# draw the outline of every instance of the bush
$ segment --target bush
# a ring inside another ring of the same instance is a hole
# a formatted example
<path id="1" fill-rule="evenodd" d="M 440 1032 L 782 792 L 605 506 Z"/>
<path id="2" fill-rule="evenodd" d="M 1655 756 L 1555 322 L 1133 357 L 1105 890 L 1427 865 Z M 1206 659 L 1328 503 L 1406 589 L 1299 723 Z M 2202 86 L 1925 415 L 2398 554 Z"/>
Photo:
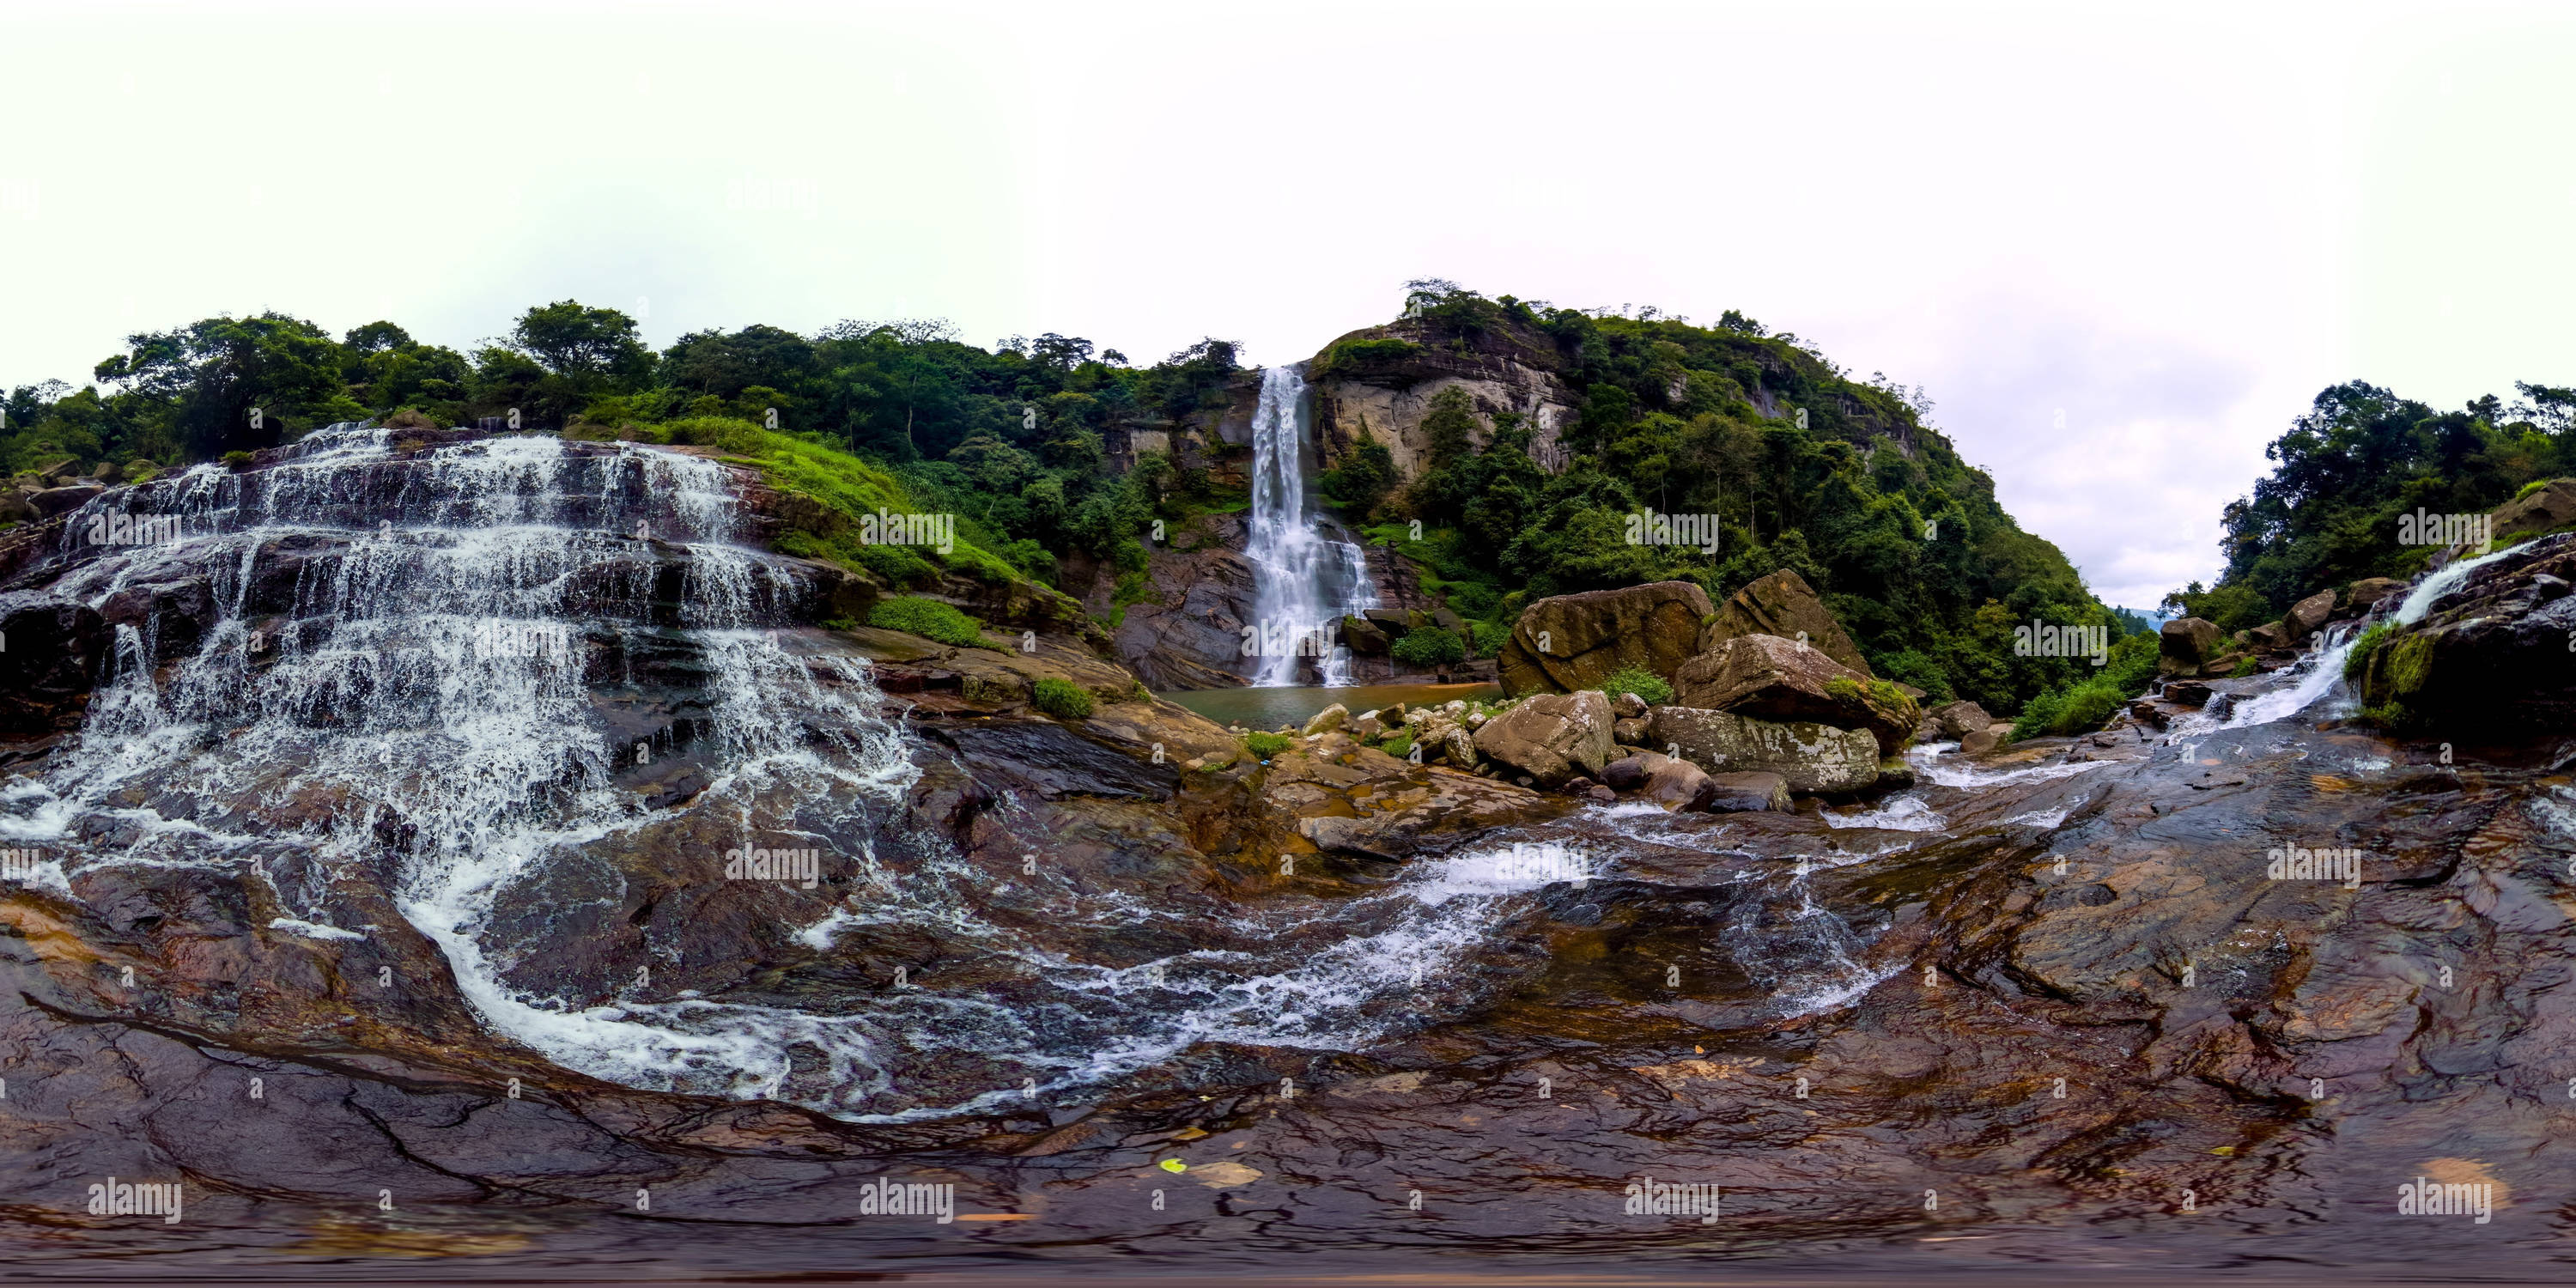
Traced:
<path id="1" fill-rule="evenodd" d="M 880 600 L 870 610 L 869 625 L 916 634 L 942 643 L 963 647 L 988 647 L 976 620 L 950 605 L 921 597 L 905 596 Z"/>
<path id="2" fill-rule="evenodd" d="M 1670 705 L 1675 695 L 1669 683 L 1651 672 L 1635 667 L 1623 667 L 1606 677 L 1602 685 L 1602 692 L 1615 702 L 1622 694 L 1634 693 L 1651 706 Z"/>
<path id="3" fill-rule="evenodd" d="M 1387 739 L 1380 745 L 1380 749 L 1390 756 L 1405 758 L 1412 749 L 1413 741 L 1409 734 L 1397 734 Z"/>
<path id="4" fill-rule="evenodd" d="M 238 470 L 246 468 L 253 463 L 254 454 L 246 450 L 234 450 L 224 453 L 221 459 L 223 464 L 230 469 Z"/>
<path id="5" fill-rule="evenodd" d="M 1411 631 L 1393 645 L 1392 652 L 1395 659 L 1414 667 L 1427 669 L 1460 661 L 1465 657 L 1465 645 L 1454 632 L 1438 627 L 1426 627 Z"/>
<path id="6" fill-rule="evenodd" d="M 1289 748 L 1296 741 L 1288 735 L 1257 731 L 1245 735 L 1244 742 L 1246 748 L 1255 756 L 1265 761 Z"/>
<path id="7" fill-rule="evenodd" d="M 1087 691 L 1069 682 L 1050 677 L 1038 679 L 1033 686 L 1033 703 L 1040 710 L 1059 719 L 1071 720 L 1089 717 L 1094 709 L 1093 697 Z"/>
<path id="8" fill-rule="evenodd" d="M 1496 658 L 1509 637 L 1509 630 L 1489 621 L 1471 621 L 1469 625 L 1474 655 L 1481 658 Z"/>

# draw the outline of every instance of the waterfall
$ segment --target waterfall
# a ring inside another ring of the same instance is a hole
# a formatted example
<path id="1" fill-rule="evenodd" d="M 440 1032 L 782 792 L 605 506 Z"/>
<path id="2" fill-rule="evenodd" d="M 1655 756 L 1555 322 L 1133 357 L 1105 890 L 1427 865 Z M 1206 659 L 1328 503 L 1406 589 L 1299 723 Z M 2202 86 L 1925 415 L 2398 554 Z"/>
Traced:
<path id="1" fill-rule="evenodd" d="M 2264 693 L 2242 704 L 2222 727 L 2235 728 L 2269 723 L 2295 715 L 2343 686 L 2344 666 L 2361 631 L 2353 625 L 2330 630 L 2305 665 L 2307 669 L 2297 685 Z M 2475 569 L 2502 559 L 2522 548 L 2517 546 L 2478 557 L 2456 560 L 2416 582 L 2388 620 L 2400 628 L 2421 621 L 2435 602 L 2464 583 Z"/>
<path id="2" fill-rule="evenodd" d="M 1251 523 L 1246 552 L 1256 569 L 1255 634 L 1259 664 L 1252 683 L 1265 688 L 1299 683 L 1298 657 L 1315 656 L 1320 683 L 1330 687 L 1349 684 L 1348 652 L 1331 644 L 1338 620 L 1379 604 L 1360 545 L 1320 530 L 1329 521 L 1309 513 L 1306 482 L 1305 383 L 1295 367 L 1265 368 L 1252 430 L 1255 450 Z"/>

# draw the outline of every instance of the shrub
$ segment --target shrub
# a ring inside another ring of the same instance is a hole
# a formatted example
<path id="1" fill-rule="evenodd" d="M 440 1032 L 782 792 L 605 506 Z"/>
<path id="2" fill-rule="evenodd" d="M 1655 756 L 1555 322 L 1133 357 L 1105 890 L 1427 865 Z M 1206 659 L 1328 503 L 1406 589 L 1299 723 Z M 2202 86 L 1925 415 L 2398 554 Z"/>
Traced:
<path id="1" fill-rule="evenodd" d="M 1402 758 L 1406 757 L 1412 749 L 1413 741 L 1409 734 L 1397 734 L 1385 740 L 1380 746 L 1382 751 L 1391 756 Z"/>
<path id="2" fill-rule="evenodd" d="M 1069 720 L 1085 718 L 1092 714 L 1094 707 L 1092 695 L 1078 686 L 1064 680 L 1049 677 L 1038 679 L 1033 685 L 1033 702 L 1041 711 L 1061 719 Z"/>
<path id="3" fill-rule="evenodd" d="M 1483 658 L 1496 657 L 1509 638 L 1509 630 L 1492 622 L 1479 620 L 1469 622 L 1471 640 L 1475 656 Z"/>
<path id="4" fill-rule="evenodd" d="M 2243 678 L 2253 676 L 2259 672 L 2259 665 L 2255 658 L 2249 656 L 2242 659 L 2231 672 L 2231 678 Z"/>
<path id="5" fill-rule="evenodd" d="M 942 643 L 964 647 L 987 647 L 976 619 L 945 603 L 915 596 L 904 596 L 880 600 L 870 610 L 869 623 L 873 626 L 916 634 Z"/>
<path id="6" fill-rule="evenodd" d="M 1295 740 L 1288 735 L 1257 731 L 1245 735 L 1244 742 L 1246 748 L 1255 756 L 1265 761 L 1289 748 Z"/>
<path id="7" fill-rule="evenodd" d="M 246 450 L 234 450 L 223 453 L 222 462 L 226 467 L 236 470 L 248 467 L 254 461 L 254 454 Z"/>
<path id="8" fill-rule="evenodd" d="M 1392 654 L 1397 660 L 1419 668 L 1429 668 L 1461 661 L 1465 655 L 1464 643 L 1455 633 L 1440 627 L 1426 627 L 1411 631 L 1393 645 Z"/>
<path id="9" fill-rule="evenodd" d="M 1603 693 L 1614 701 L 1623 694 L 1634 693 L 1651 706 L 1670 705 L 1674 696 L 1671 686 L 1660 677 L 1644 669 L 1631 666 L 1621 668 L 1604 679 L 1602 686 Z"/>

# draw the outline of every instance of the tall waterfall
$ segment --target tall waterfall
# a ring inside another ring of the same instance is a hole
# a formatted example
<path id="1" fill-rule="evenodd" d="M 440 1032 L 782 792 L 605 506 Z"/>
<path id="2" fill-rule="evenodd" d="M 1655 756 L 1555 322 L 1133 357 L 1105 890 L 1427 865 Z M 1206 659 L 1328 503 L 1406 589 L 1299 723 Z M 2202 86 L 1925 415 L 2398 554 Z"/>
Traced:
<path id="1" fill-rule="evenodd" d="M 1330 533 L 1320 529 L 1330 521 L 1309 512 L 1306 481 L 1305 384 L 1295 366 L 1265 368 L 1253 429 L 1255 452 L 1251 524 L 1246 553 L 1256 567 L 1256 636 L 1260 661 L 1252 683 L 1266 687 L 1298 684 L 1300 657 L 1314 657 L 1320 684 L 1335 686 L 1350 683 L 1348 653 L 1332 645 L 1333 629 L 1339 619 L 1379 604 L 1361 549 L 1335 525 Z"/>

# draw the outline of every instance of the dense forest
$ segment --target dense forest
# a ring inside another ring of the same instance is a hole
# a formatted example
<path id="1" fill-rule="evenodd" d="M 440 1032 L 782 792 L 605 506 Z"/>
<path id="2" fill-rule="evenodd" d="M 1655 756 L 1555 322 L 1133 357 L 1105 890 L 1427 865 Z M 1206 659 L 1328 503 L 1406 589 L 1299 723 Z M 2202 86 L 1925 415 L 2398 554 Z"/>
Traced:
<path id="1" fill-rule="evenodd" d="M 2274 470 L 2224 512 L 2222 547 L 2227 563 L 2218 586 L 2205 588 L 2196 582 L 2167 598 L 2166 607 L 2204 617 L 2230 632 L 2271 621 L 2302 596 L 2371 576 L 2409 577 L 2421 571 L 2438 545 L 2401 543 L 2400 517 L 2422 511 L 2433 515 L 2487 513 L 2537 481 L 2576 473 L 2576 389 L 2517 382 L 2513 404 L 2490 393 L 2448 413 L 2360 381 L 2328 387 L 2265 452 Z"/>
<path id="2" fill-rule="evenodd" d="M 2155 649 L 2140 620 L 2102 606 L 2052 544 L 2019 529 L 1926 417 L 1929 401 L 1882 378 L 1855 380 L 1804 342 L 1731 312 L 1710 327 L 1658 315 L 1559 308 L 1422 281 L 1407 300 L 1408 339 L 1346 340 L 1320 356 L 1314 376 L 1361 373 L 1417 343 L 1465 345 L 1498 338 L 1532 347 L 1580 402 L 1546 467 L 1532 459 L 1530 425 L 1479 416 L 1455 393 L 1431 408 L 1432 455 L 1421 478 L 1401 487 L 1381 445 L 1363 443 L 1320 483 L 1345 517 L 1420 561 L 1427 584 L 1473 622 L 1468 647 L 1491 640 L 1532 597 L 1669 578 L 1695 579 L 1719 597 L 1774 569 L 1794 568 L 1824 595 L 1884 676 L 2021 715 L 2024 730 L 2087 727 L 2140 686 Z M 512 417 L 525 429 L 722 446 L 803 471 L 789 482 L 822 491 L 833 478 L 854 481 L 861 505 L 881 501 L 958 514 L 961 550 L 945 562 L 1051 582 L 1070 559 L 1113 570 L 1122 599 L 1141 593 L 1149 522 L 1244 503 L 1208 475 L 1149 452 L 1122 474 L 1111 467 L 1103 439 L 1120 424 L 1166 424 L 1225 405 L 1237 346 L 1211 338 L 1148 366 L 1056 333 L 978 348 L 937 322 L 844 323 L 809 336 L 767 326 L 688 334 L 656 354 L 623 313 L 566 301 L 528 309 L 504 336 L 468 352 L 422 343 L 390 321 L 332 334 L 275 312 L 135 335 L 77 391 L 57 380 L 10 391 L 0 464 L 17 471 L 61 459 L 168 467 L 279 444 L 326 423 L 406 413 L 441 426 Z M 2106 626 L 2118 644 L 2107 672 L 2078 659 L 2015 656 L 2012 628 L 2035 621 Z M 1718 552 L 1625 542 L 1624 517 L 1645 510 L 1720 515 Z M 938 558 L 906 549 L 826 551 L 903 582 Z"/>

